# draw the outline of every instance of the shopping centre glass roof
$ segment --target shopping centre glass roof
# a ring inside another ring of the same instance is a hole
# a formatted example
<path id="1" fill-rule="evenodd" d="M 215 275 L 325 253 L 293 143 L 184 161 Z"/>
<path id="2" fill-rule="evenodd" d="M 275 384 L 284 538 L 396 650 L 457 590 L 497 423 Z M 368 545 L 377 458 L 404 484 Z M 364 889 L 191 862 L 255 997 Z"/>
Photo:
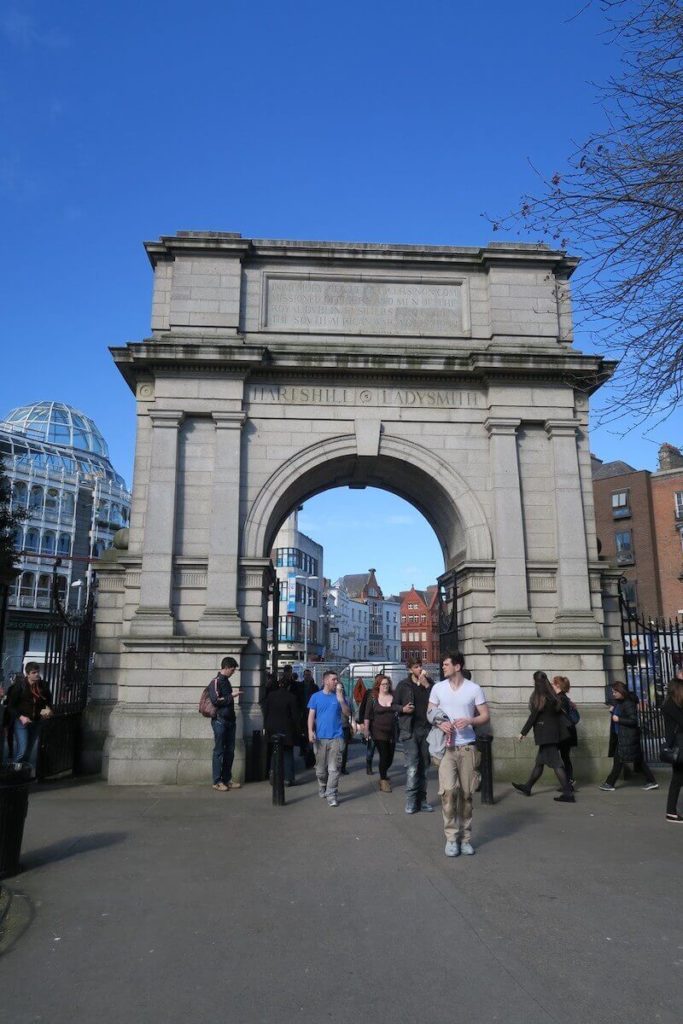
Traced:
<path id="1" fill-rule="evenodd" d="M 103 436 L 92 419 L 74 408 L 59 402 L 43 401 L 12 409 L 4 419 L 7 424 L 18 429 L 32 439 L 41 440 L 90 452 L 108 458 L 108 448 Z"/>
<path id="2" fill-rule="evenodd" d="M 115 471 L 108 458 L 108 447 L 100 431 L 91 419 L 72 407 L 58 402 L 41 402 L 13 409 L 0 423 L 0 450 L 6 459 L 6 469 L 31 465 L 35 468 L 68 475 L 89 474 L 102 478 L 121 488 L 126 488 L 124 479 Z"/>

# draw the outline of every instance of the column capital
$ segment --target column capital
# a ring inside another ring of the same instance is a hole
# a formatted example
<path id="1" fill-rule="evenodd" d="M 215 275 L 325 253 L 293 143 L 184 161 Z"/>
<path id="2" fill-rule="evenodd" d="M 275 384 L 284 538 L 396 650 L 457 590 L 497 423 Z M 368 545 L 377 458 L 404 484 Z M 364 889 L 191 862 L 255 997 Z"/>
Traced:
<path id="1" fill-rule="evenodd" d="M 521 424 L 521 419 L 497 417 L 488 417 L 484 422 L 484 426 L 490 436 L 494 435 L 502 435 L 515 436 L 517 430 Z"/>
<path id="2" fill-rule="evenodd" d="M 544 425 L 546 432 L 550 438 L 557 437 L 575 437 L 578 429 L 580 425 L 574 420 L 569 420 L 552 419 L 545 421 Z"/>
<path id="3" fill-rule="evenodd" d="M 214 422 L 216 429 L 231 429 L 242 426 L 245 422 L 247 418 L 246 413 L 237 410 L 233 411 L 229 411 L 212 412 L 211 416 Z"/>
<path id="4" fill-rule="evenodd" d="M 184 412 L 177 410 L 166 410 L 150 409 L 149 414 L 154 428 L 170 428 L 177 429 L 181 424 L 184 418 Z"/>

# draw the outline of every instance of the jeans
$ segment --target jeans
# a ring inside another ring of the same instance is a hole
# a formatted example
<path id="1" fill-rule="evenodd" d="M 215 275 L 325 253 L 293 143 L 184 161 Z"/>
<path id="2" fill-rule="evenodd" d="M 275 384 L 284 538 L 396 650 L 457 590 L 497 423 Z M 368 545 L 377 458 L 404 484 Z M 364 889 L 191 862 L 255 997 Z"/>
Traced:
<path id="1" fill-rule="evenodd" d="M 236 730 L 236 722 L 217 718 L 211 721 L 215 740 L 212 761 L 213 785 L 222 782 L 227 785 L 231 780 L 232 766 L 234 758 Z"/>
<path id="2" fill-rule="evenodd" d="M 26 725 L 22 724 L 17 716 L 14 723 L 14 761 L 31 764 L 35 770 L 37 761 L 38 745 L 40 736 L 41 722 L 31 722 Z"/>
<path id="3" fill-rule="evenodd" d="M 401 743 L 406 771 L 406 780 L 405 795 L 407 804 L 414 804 L 418 806 L 427 799 L 427 787 L 426 774 L 427 768 L 430 763 L 430 756 L 427 738 L 430 727 L 422 728 L 414 725 L 412 736 L 402 739 Z"/>
<path id="4" fill-rule="evenodd" d="M 321 796 L 323 795 L 329 800 L 337 798 L 339 776 L 341 771 L 342 753 L 344 741 L 341 737 L 333 739 L 318 739 L 315 743 L 316 762 L 315 769 Z"/>
<path id="5" fill-rule="evenodd" d="M 647 783 L 657 782 L 655 778 L 644 758 L 642 756 L 633 762 L 633 769 L 642 773 Z M 625 763 L 618 755 L 615 755 L 613 761 L 613 767 L 606 781 L 610 785 L 614 785 L 621 773 Z"/>

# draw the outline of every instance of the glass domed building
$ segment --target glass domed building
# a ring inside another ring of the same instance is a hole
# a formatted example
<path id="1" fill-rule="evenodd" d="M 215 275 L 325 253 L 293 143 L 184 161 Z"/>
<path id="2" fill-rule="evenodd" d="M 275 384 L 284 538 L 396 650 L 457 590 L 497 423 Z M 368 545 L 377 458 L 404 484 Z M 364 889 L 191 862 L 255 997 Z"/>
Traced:
<path id="1" fill-rule="evenodd" d="M 42 401 L 12 409 L 0 422 L 0 451 L 11 486 L 13 507 L 28 509 L 28 516 L 16 537 L 21 573 L 10 592 L 8 621 L 3 654 L 2 677 L 20 668 L 24 653 L 45 650 L 45 617 L 49 613 L 52 572 L 58 559 L 58 582 L 65 601 L 73 609 L 84 602 L 90 582 L 89 564 L 110 546 L 115 532 L 129 523 L 130 496 L 123 478 L 112 466 L 106 441 L 93 420 L 75 408 L 60 402 Z"/>

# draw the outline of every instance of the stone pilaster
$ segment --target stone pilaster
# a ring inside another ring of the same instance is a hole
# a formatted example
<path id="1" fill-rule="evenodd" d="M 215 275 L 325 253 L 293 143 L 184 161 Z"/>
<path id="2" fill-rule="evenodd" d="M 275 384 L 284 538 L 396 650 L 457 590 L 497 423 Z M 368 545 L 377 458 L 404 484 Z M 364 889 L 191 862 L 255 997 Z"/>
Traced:
<path id="1" fill-rule="evenodd" d="M 200 635 L 231 637 L 241 636 L 241 624 L 237 606 L 239 531 L 239 506 L 241 447 L 241 429 L 246 417 L 241 411 L 224 411 L 211 414 L 215 424 L 214 460 L 211 501 L 206 607 L 198 626 Z"/>
<path id="2" fill-rule="evenodd" d="M 592 611 L 585 523 L 577 445 L 577 424 L 571 420 L 547 420 L 544 425 L 552 446 L 554 470 L 554 490 L 556 509 L 558 567 L 557 572 L 558 607 L 553 629 L 554 636 L 602 636 L 602 630 Z"/>
<path id="3" fill-rule="evenodd" d="M 150 410 L 150 419 L 152 423 L 150 461 L 142 550 L 142 563 L 139 605 L 131 625 L 131 632 L 138 635 L 161 637 L 172 636 L 174 631 L 174 621 L 171 607 L 172 569 L 176 500 L 176 486 L 178 447 L 178 430 L 183 418 L 183 413 L 175 410 Z"/>
<path id="4" fill-rule="evenodd" d="M 484 422 L 490 439 L 491 480 L 495 526 L 495 569 L 496 605 L 491 624 L 491 636 L 537 637 L 537 630 L 530 614 L 527 587 L 525 542 L 516 433 L 521 421 L 516 419 L 490 417 Z"/>
<path id="5" fill-rule="evenodd" d="M 268 591 L 275 575 L 270 559 L 264 558 L 240 558 L 239 593 L 238 599 L 243 633 L 247 642 L 242 652 L 240 664 L 241 685 L 245 692 L 242 701 L 245 735 L 250 734 L 250 729 L 261 728 L 261 714 L 259 701 L 265 680 L 267 653 L 267 617 Z M 273 627 L 276 631 L 279 624 L 273 623 Z"/>

